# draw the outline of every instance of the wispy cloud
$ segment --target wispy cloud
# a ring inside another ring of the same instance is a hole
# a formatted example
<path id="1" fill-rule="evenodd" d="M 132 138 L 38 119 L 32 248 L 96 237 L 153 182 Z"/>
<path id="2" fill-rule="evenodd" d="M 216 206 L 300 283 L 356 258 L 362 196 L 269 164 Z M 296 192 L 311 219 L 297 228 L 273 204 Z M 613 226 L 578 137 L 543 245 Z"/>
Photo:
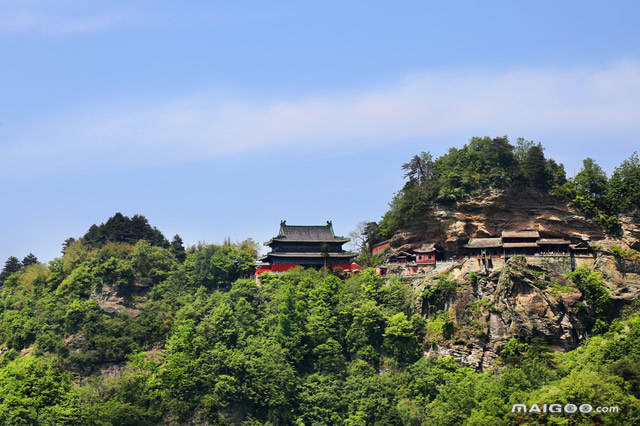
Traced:
<path id="1" fill-rule="evenodd" d="M 24 133 L 11 144 L 0 149 L 0 173 L 8 175 L 80 166 L 99 167 L 148 165 L 197 160 L 264 149 L 311 149 L 336 145 L 357 149 L 415 138 L 429 138 L 450 133 L 535 135 L 544 132 L 640 131 L 640 63 L 629 61 L 613 64 L 603 69 L 576 69 L 568 71 L 537 69 L 511 70 L 497 73 L 431 72 L 409 76 L 393 85 L 352 93 L 338 93 L 287 99 L 256 100 L 236 99 L 217 101 L 209 94 L 200 94 L 182 99 L 144 104 L 125 103 L 96 112 L 70 114 L 40 125 L 31 133 Z"/>
<path id="2" fill-rule="evenodd" d="M 39 1 L 24 1 L 18 2 L 0 1 L 0 32 L 24 34 L 33 34 L 49 36 L 57 36 L 97 32 L 113 27 L 121 21 L 121 16 L 113 11 L 107 11 L 99 7 L 94 8 L 95 10 L 80 7 L 76 4 L 63 0 L 54 2 L 43 0 Z"/>

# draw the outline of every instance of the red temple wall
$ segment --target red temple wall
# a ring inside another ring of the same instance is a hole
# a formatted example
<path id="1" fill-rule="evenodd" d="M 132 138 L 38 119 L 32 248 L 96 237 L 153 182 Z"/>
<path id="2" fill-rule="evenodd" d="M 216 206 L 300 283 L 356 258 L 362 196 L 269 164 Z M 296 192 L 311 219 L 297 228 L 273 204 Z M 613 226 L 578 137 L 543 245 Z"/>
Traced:
<path id="1" fill-rule="evenodd" d="M 260 266 L 256 268 L 256 276 L 266 272 L 285 272 L 301 265 L 297 264 L 273 264 L 269 266 Z M 354 263 L 355 264 L 337 264 L 329 265 L 333 268 L 338 268 L 347 271 L 351 272 L 358 271 L 364 269 L 358 265 Z"/>
<path id="2" fill-rule="evenodd" d="M 375 254 L 389 247 L 390 247 L 390 243 L 388 242 L 384 244 L 376 247 L 372 249 L 372 254 Z"/>

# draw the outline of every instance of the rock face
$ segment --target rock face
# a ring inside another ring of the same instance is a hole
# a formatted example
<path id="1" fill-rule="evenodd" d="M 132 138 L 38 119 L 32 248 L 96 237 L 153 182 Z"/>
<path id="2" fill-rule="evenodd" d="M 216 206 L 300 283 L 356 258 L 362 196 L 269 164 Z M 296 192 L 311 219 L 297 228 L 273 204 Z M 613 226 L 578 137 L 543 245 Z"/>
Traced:
<path id="1" fill-rule="evenodd" d="M 456 333 L 446 339 L 440 338 L 435 340 L 426 356 L 453 356 L 464 364 L 479 370 L 484 370 L 493 368 L 499 352 L 506 342 L 513 337 L 528 339 L 536 337 L 542 338 L 550 347 L 559 350 L 569 350 L 575 348 L 586 335 L 586 328 L 577 313 L 577 303 L 581 301 L 582 295 L 569 280 L 550 270 L 526 263 L 514 257 L 501 270 L 495 271 L 486 277 L 468 274 L 458 280 L 458 290 L 447 302 L 445 308 L 455 325 Z"/>
<path id="2" fill-rule="evenodd" d="M 491 190 L 484 194 L 450 205 L 435 205 L 420 223 L 416 223 L 411 227 L 396 234 L 391 241 L 392 247 L 414 248 L 426 242 L 441 242 L 447 250 L 454 251 L 462 247 L 469 238 L 499 236 L 503 230 L 535 229 L 539 231 L 542 236 L 567 238 L 575 241 L 585 239 L 596 241 L 604 239 L 605 235 L 600 224 L 583 216 L 564 201 L 533 190 L 510 193 L 499 190 Z M 640 228 L 633 216 L 621 216 L 628 246 L 640 240 Z"/>
<path id="3" fill-rule="evenodd" d="M 427 334 L 429 345 L 426 356 L 453 356 L 464 364 L 483 370 L 494 368 L 500 349 L 511 338 L 541 338 L 554 349 L 567 350 L 575 348 L 586 335 L 587 330 L 577 313 L 577 303 L 584 303 L 581 292 L 562 275 L 583 264 L 602 273 L 606 286 L 617 307 L 640 297 L 640 262 L 617 257 L 615 247 L 640 250 L 640 212 L 634 211 L 619 215 L 623 233 L 619 240 L 607 235 L 599 223 L 586 217 L 564 201 L 533 190 L 515 193 L 498 190 L 490 190 L 483 194 L 451 205 L 436 205 L 409 228 L 397 232 L 391 240 L 392 251 L 414 249 L 426 243 L 438 243 L 448 252 L 459 253 L 470 238 L 492 237 L 499 236 L 503 230 L 536 229 L 542 237 L 558 237 L 573 241 L 588 240 L 595 252 L 593 256 L 575 256 L 558 259 L 531 257 L 527 262 L 514 258 L 505 263 L 494 261 L 495 267 L 484 274 L 476 259 L 459 259 L 450 276 L 457 281 L 458 290 L 448 298 L 445 309 L 449 319 L 439 318 L 440 323 L 450 321 L 447 326 L 456 330 L 453 336 L 444 336 L 441 329 L 433 326 Z M 420 294 L 430 277 L 414 279 L 414 290 Z"/>
<path id="4" fill-rule="evenodd" d="M 150 288 L 150 283 L 142 280 L 136 280 L 130 288 L 123 290 L 116 284 L 103 283 L 92 291 L 90 298 L 96 301 L 100 305 L 101 310 L 109 314 L 125 313 L 135 317 L 141 312 L 137 305 L 145 300 L 145 296 Z"/>
<path id="5" fill-rule="evenodd" d="M 604 251 L 598 255 L 594 264 L 594 270 L 601 272 L 605 281 L 605 285 L 609 291 L 612 298 L 620 300 L 629 301 L 640 297 L 640 264 L 619 259 Z"/>
<path id="6" fill-rule="evenodd" d="M 623 231 L 622 239 L 625 244 L 634 249 L 640 251 L 640 211 L 634 211 L 619 215 L 619 218 L 622 225 Z"/>

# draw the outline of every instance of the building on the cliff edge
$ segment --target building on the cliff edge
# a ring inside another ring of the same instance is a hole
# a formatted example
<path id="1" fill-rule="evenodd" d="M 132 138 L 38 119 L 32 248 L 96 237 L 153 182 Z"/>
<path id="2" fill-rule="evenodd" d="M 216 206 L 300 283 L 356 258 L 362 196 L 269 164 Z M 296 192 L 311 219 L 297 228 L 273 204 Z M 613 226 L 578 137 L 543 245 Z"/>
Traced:
<path id="1" fill-rule="evenodd" d="M 534 230 L 522 230 L 520 231 L 503 231 L 501 235 L 505 258 L 508 258 L 515 255 L 535 255 L 538 251 L 538 245 L 537 241 L 541 238 L 539 232 Z"/>
<path id="2" fill-rule="evenodd" d="M 337 269 L 349 273 L 356 273 L 363 269 L 353 261 L 357 254 L 343 250 L 342 245 L 351 240 L 344 237 L 335 235 L 331 221 L 327 221 L 327 225 L 313 226 L 287 225 L 285 220 L 281 221 L 278 235 L 264 244 L 272 249 L 256 263 L 256 275 L 268 272 L 283 272 L 299 266 L 305 267 Z"/>
<path id="3" fill-rule="evenodd" d="M 574 255 L 589 254 L 591 251 L 589 244 L 585 241 L 581 241 L 575 244 L 568 240 L 561 238 L 541 237 L 538 231 L 532 230 L 520 230 L 518 231 L 503 231 L 500 237 L 478 238 L 471 238 L 464 247 L 466 256 L 471 257 L 486 257 L 490 259 L 493 257 L 503 257 L 507 259 L 512 256 L 517 255 L 523 255 L 527 256 L 540 255 L 565 256 Z"/>
<path id="4" fill-rule="evenodd" d="M 480 256 L 484 255 L 489 256 L 503 256 L 502 239 L 500 238 L 471 238 L 468 242 L 464 247 L 468 256 Z"/>
<path id="5" fill-rule="evenodd" d="M 435 244 L 423 244 L 422 246 L 405 250 L 401 250 L 394 253 L 389 256 L 387 264 L 383 265 L 379 265 L 376 270 L 377 275 L 385 275 L 392 265 L 392 269 L 401 275 L 412 275 L 421 273 L 431 269 L 426 267 L 434 267 L 438 260 L 442 260 L 443 250 Z"/>
<path id="6" fill-rule="evenodd" d="M 371 250 L 371 254 L 373 255 L 380 254 L 390 247 L 390 242 L 389 240 L 385 240 L 374 245 L 373 246 Z"/>

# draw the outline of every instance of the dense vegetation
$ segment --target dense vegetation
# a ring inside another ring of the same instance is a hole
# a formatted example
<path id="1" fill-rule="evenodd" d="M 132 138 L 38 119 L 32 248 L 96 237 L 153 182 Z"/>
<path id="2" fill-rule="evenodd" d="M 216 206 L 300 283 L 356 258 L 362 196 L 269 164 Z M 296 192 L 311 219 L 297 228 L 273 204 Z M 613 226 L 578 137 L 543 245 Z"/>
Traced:
<path id="1" fill-rule="evenodd" d="M 599 413 L 573 415 L 571 424 L 640 424 L 640 305 L 636 302 L 619 313 L 613 306 L 601 274 L 580 267 L 567 277 L 583 295 L 578 308 L 592 335 L 579 349 L 564 354 L 552 352 L 541 339 L 511 340 L 503 346 L 497 369 L 483 373 L 459 365 L 453 358 L 430 359 L 423 356 L 433 343 L 460 337 L 444 303 L 459 290 L 457 283 L 444 274 L 416 296 L 403 281 L 378 278 L 371 269 L 347 278 L 329 271 L 299 270 L 277 275 L 263 275 L 261 286 L 251 277 L 258 252 L 254 241 L 201 244 L 185 249 L 178 234 L 170 242 L 142 216 L 127 217 L 118 213 L 103 224 L 92 226 L 82 238 L 65 240 L 61 256 L 44 265 L 32 254 L 7 259 L 0 274 L 0 424 L 116 424 L 197 423 L 290 424 L 464 424 L 468 425 L 567 422 L 566 418 L 550 416 L 524 418 L 510 412 L 511 404 L 586 401 L 595 406 L 617 406 L 621 412 L 603 417 Z M 615 234 L 621 229 L 616 214 L 640 207 L 640 164 L 636 153 L 620 165 L 609 178 L 590 158 L 577 175 L 567 180 L 563 167 L 545 156 L 541 145 L 520 139 L 513 147 L 506 138 L 473 138 L 470 143 L 435 160 L 425 152 L 404 165 L 407 181 L 380 223 L 364 224 L 357 234 L 364 248 L 422 217 L 433 203 L 453 203 L 491 188 L 540 191 L 567 200 Z M 639 262 L 640 256 L 634 249 L 612 248 L 620 262 Z M 468 309 L 480 308 L 481 300 L 469 303 Z M 422 311 L 415 310 L 416 297 L 421 301 Z M 479 278 L 471 273 L 469 280 L 472 285 Z"/>
<path id="2" fill-rule="evenodd" d="M 83 243 L 91 248 L 99 247 L 107 242 L 120 242 L 132 244 L 143 239 L 155 246 L 168 247 L 169 243 L 159 230 L 150 225 L 145 217 L 141 215 L 135 215 L 131 218 L 125 216 L 118 212 L 104 223 L 99 225 L 92 225 L 88 231 L 82 238 Z"/>
<path id="3" fill-rule="evenodd" d="M 297 270 L 283 274 L 263 276 L 261 287 L 250 276 L 257 249 L 251 240 L 236 244 L 200 245 L 186 249 L 182 261 L 172 247 L 159 247 L 141 239 L 132 244 L 110 241 L 97 248 L 80 240 L 68 243 L 63 256 L 45 265 L 38 262 L 23 266 L 7 277 L 0 292 L 0 423 L 9 424 L 153 424 L 161 422 L 272 424 L 501 424 L 519 421 L 510 404 L 585 400 L 595 405 L 618 406 L 622 412 L 604 417 L 606 423 L 640 422 L 640 318 L 637 307 L 627 308 L 622 318 L 610 320 L 607 293 L 602 293 L 602 277 L 582 268 L 570 277 L 584 293 L 586 311 L 603 334 L 591 338 L 584 347 L 566 354 L 553 354 L 539 340 L 509 342 L 502 351 L 502 370 L 482 373 L 458 365 L 452 358 L 429 359 L 422 356 L 439 332 L 447 339 L 456 331 L 444 310 L 446 298 L 456 292 L 456 284 L 444 275 L 422 294 L 425 315 L 416 312 L 410 287 L 398 280 L 383 280 L 370 269 L 348 279 L 327 271 Z M 574 417 L 581 425 L 602 419 L 595 414 Z"/>
<path id="4" fill-rule="evenodd" d="M 425 152 L 415 156 L 402 166 L 407 180 L 403 187 L 393 198 L 389 210 L 378 224 L 371 223 L 368 229 L 369 245 L 389 238 L 399 229 L 421 221 L 434 203 L 451 203 L 462 200 L 492 188 L 515 191 L 537 191 L 565 199 L 584 212 L 587 216 L 599 220 L 609 233 L 616 235 L 621 231 L 617 213 L 640 207 L 640 163 L 636 153 L 622 163 L 609 178 L 596 162 L 589 158 L 584 160 L 582 170 L 573 177 L 567 179 L 563 165 L 545 157 L 543 146 L 520 138 L 514 147 L 506 137 L 488 138 L 474 138 L 460 149 L 452 148 L 445 154 L 434 160 L 430 154 Z"/>

